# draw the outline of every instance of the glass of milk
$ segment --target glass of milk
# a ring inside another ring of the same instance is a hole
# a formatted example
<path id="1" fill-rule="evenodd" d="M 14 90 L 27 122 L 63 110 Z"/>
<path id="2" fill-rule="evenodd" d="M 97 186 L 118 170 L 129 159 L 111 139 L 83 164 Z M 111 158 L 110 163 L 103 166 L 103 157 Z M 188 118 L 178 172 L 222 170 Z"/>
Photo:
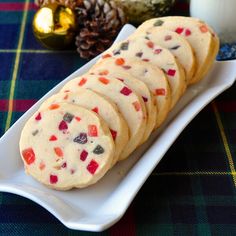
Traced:
<path id="1" fill-rule="evenodd" d="M 192 17 L 200 18 L 201 19 L 207 22 L 218 34 L 220 38 L 221 42 L 225 43 L 226 42 L 230 43 L 231 42 L 236 42 L 236 0 L 191 0 L 190 7 L 190 13 Z"/>

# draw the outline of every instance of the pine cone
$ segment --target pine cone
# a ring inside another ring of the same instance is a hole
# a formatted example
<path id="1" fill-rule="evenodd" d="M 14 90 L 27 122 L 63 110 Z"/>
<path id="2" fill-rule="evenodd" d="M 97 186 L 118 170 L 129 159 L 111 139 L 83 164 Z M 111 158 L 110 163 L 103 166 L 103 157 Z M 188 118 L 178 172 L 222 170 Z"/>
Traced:
<path id="1" fill-rule="evenodd" d="M 57 4 L 62 5 L 68 7 L 73 10 L 74 10 L 77 5 L 81 4 L 81 0 L 34 0 L 36 5 L 40 7 L 41 7 L 45 6 L 49 4 Z"/>
<path id="2" fill-rule="evenodd" d="M 76 42 L 77 50 L 82 58 L 86 58 L 88 59 L 97 55 L 101 53 L 109 47 L 118 33 L 122 26 L 125 24 L 126 20 L 125 16 L 121 8 L 117 7 L 113 1 L 99 0 L 85 0 L 80 2 L 75 9 L 77 16 L 78 33 L 76 38 Z"/>

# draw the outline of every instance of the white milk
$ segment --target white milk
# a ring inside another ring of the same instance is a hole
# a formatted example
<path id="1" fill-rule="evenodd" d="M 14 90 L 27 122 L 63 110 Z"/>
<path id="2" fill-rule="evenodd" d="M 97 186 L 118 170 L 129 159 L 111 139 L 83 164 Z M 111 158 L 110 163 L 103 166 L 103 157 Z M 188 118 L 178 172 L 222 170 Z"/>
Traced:
<path id="1" fill-rule="evenodd" d="M 216 32 L 218 33 L 221 40 L 221 42 L 229 42 L 236 41 L 236 0 L 191 0 L 190 8 L 190 12 L 191 16 L 199 18 L 207 22 L 209 25 L 213 27 Z"/>

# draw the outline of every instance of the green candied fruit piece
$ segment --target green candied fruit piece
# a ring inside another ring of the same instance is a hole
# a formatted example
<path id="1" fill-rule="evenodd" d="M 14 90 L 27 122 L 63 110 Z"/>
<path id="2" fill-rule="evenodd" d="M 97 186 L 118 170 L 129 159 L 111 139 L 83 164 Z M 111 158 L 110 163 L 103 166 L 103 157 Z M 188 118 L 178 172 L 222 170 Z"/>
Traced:
<path id="1" fill-rule="evenodd" d="M 154 24 L 154 26 L 162 26 L 164 23 L 165 22 L 161 20 L 157 20 Z"/>

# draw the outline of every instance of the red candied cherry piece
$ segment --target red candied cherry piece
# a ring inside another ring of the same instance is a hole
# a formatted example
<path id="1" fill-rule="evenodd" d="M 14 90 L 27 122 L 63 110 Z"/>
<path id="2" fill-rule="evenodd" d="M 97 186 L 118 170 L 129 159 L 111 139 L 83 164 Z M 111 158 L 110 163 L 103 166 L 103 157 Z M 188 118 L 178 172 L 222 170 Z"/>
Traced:
<path id="1" fill-rule="evenodd" d="M 140 103 L 137 101 L 136 101 L 132 103 L 136 111 L 140 111 L 141 107 Z"/>
<path id="2" fill-rule="evenodd" d="M 88 152 L 85 150 L 83 150 L 80 155 L 80 160 L 85 161 L 88 155 Z"/>
<path id="3" fill-rule="evenodd" d="M 117 131 L 110 129 L 111 134 L 113 138 L 113 140 L 116 140 L 117 135 Z"/>
<path id="4" fill-rule="evenodd" d="M 63 119 L 60 123 L 58 128 L 60 129 L 58 130 L 64 130 L 68 129 L 68 125 L 67 124 Z"/>
<path id="5" fill-rule="evenodd" d="M 49 141 L 56 141 L 57 139 L 58 138 L 54 135 L 50 135 L 52 136 L 49 138 Z"/>
<path id="6" fill-rule="evenodd" d="M 171 76 L 175 76 L 176 70 L 173 69 L 169 69 L 167 72 L 168 75 Z"/>
<path id="7" fill-rule="evenodd" d="M 98 135 L 97 126 L 95 125 L 88 125 L 88 136 L 93 137 L 97 137 Z"/>
<path id="8" fill-rule="evenodd" d="M 26 163 L 29 165 L 33 164 L 35 160 L 35 154 L 32 148 L 28 148 L 22 151 L 22 155 Z"/>
<path id="9" fill-rule="evenodd" d="M 142 61 L 147 62 L 151 61 L 148 59 L 142 59 Z"/>
<path id="10" fill-rule="evenodd" d="M 190 29 L 186 29 L 185 31 L 185 35 L 188 36 L 190 36 L 192 33 Z"/>
<path id="11" fill-rule="evenodd" d="M 102 83 L 106 85 L 110 82 L 109 79 L 108 79 L 104 77 L 99 77 L 98 80 Z"/>
<path id="12" fill-rule="evenodd" d="M 166 92 L 167 91 L 163 88 L 160 88 L 155 90 L 155 95 L 160 96 L 165 96 Z"/>
<path id="13" fill-rule="evenodd" d="M 132 90 L 125 86 L 120 90 L 120 93 L 126 96 L 129 96 L 132 92 Z"/>
<path id="14" fill-rule="evenodd" d="M 148 40 L 147 45 L 149 48 L 153 48 L 154 47 L 154 43 L 150 41 L 149 42 Z"/>
<path id="15" fill-rule="evenodd" d="M 79 86 L 83 86 L 87 81 L 87 79 L 86 78 L 82 78 L 78 84 Z"/>
<path id="16" fill-rule="evenodd" d="M 99 165 L 95 160 L 91 160 L 87 167 L 87 170 L 92 174 L 94 174 L 99 166 Z"/>
<path id="17" fill-rule="evenodd" d="M 50 178 L 50 183 L 52 184 L 56 184 L 58 182 L 58 178 L 57 175 L 52 175 L 51 173 Z"/>
<path id="18" fill-rule="evenodd" d="M 154 52 L 154 54 L 160 54 L 162 51 L 162 49 L 155 49 Z"/>
<path id="19" fill-rule="evenodd" d="M 91 110 L 98 114 L 99 112 L 98 107 L 95 107 Z"/>
<path id="20" fill-rule="evenodd" d="M 120 65 L 119 66 L 124 64 L 125 62 L 126 61 L 122 58 L 117 58 L 115 62 L 116 65 Z"/>
<path id="21" fill-rule="evenodd" d="M 184 30 L 184 28 L 180 27 L 178 27 L 175 31 L 176 33 L 181 34 Z"/>
<path id="22" fill-rule="evenodd" d="M 40 120 L 42 119 L 40 111 L 35 118 L 35 120 L 39 121 Z"/>
<path id="23" fill-rule="evenodd" d="M 61 148 L 59 147 L 55 147 L 54 150 L 55 154 L 59 157 L 63 157 L 64 155 L 64 154 Z"/>

